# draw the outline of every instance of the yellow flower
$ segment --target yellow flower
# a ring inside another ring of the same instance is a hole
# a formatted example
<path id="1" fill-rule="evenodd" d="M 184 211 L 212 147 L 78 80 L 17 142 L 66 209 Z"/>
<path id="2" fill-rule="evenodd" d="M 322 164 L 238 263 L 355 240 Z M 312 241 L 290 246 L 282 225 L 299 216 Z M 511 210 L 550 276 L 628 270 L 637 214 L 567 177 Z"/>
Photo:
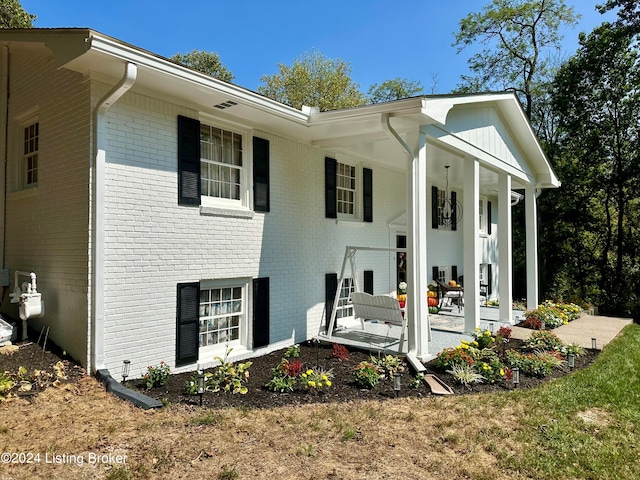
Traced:
<path id="1" fill-rule="evenodd" d="M 326 373 L 325 375 L 322 375 L 322 380 L 326 380 L 324 381 L 328 380 Z"/>
<path id="2" fill-rule="evenodd" d="M 304 379 L 305 377 L 306 379 L 307 375 L 306 373 L 302 373 L 302 375 L 301 375 Z"/>
<path id="3" fill-rule="evenodd" d="M 313 371 L 310 369 L 308 370 L 307 370 L 306 374 L 308 375 L 312 375 Z"/>
<path id="4" fill-rule="evenodd" d="M 315 382 L 313 381 L 309 381 L 308 384 L 311 387 L 315 387 Z"/>
<path id="5" fill-rule="evenodd" d="M 500 369 L 500 372 L 499 372 L 502 377 L 503 375 L 504 377 L 505 373 L 504 369 Z"/>
<path id="6" fill-rule="evenodd" d="M 326 382 L 326 386 L 329 387 L 332 385 L 330 381 L 328 379 Z"/>

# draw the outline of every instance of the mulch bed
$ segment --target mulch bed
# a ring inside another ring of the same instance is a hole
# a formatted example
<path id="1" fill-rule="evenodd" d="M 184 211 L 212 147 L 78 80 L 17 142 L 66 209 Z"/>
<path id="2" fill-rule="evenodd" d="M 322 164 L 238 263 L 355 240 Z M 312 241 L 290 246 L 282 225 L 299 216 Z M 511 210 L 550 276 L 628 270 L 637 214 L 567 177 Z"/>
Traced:
<path id="1" fill-rule="evenodd" d="M 203 406 L 207 408 L 221 408 L 230 407 L 254 409 L 317 403 L 346 402 L 357 400 L 390 400 L 396 398 L 392 382 L 386 379 L 371 389 L 358 388 L 354 380 L 353 369 L 359 362 L 370 359 L 376 353 L 350 348 L 348 359 L 342 361 L 330 357 L 332 345 L 327 343 L 306 342 L 300 345 L 300 357 L 305 369 L 316 367 L 332 370 L 334 377 L 330 388 L 315 394 L 299 389 L 289 393 L 274 393 L 263 387 L 272 378 L 272 370 L 280 361 L 286 350 L 279 351 L 260 357 L 250 359 L 253 363 L 249 369 L 250 375 L 247 383 L 248 393 L 244 395 L 206 392 L 203 397 Z M 33 341 L 16 343 L 19 349 L 10 355 L 0 355 L 0 372 L 16 373 L 19 367 L 24 366 L 31 372 L 35 370 L 53 371 L 53 366 L 59 361 L 63 362 L 67 378 L 63 383 L 75 382 L 87 374 L 85 370 L 52 343 L 48 343 L 46 352 Z M 191 379 L 192 373 L 172 374 L 167 384 L 157 388 L 147 389 L 140 379 L 127 381 L 126 386 L 139 390 L 149 396 L 165 403 L 199 405 L 199 396 L 185 394 L 185 385 Z M 451 375 L 434 369 L 432 362 L 425 364 L 428 373 L 433 373 L 450 386 L 457 395 L 478 394 L 513 389 L 513 384 L 477 384 L 467 387 L 456 384 Z M 402 388 L 398 397 L 428 397 L 432 395 L 429 388 L 423 384 L 418 388 L 409 388 L 415 374 L 407 363 L 401 377 Z M 543 379 L 521 375 L 519 388 L 532 388 L 570 373 L 568 366 L 554 371 Z M 576 359 L 575 370 L 591 365 L 599 351 L 586 349 L 584 355 Z M 521 340 L 511 339 L 508 343 L 495 346 L 498 353 L 508 349 L 521 350 Z M 33 397 L 39 390 L 36 385 L 33 390 L 20 396 Z"/>
<path id="2" fill-rule="evenodd" d="M 249 369 L 250 375 L 247 383 L 248 393 L 243 395 L 237 394 L 205 392 L 203 396 L 203 406 L 209 408 L 235 407 L 240 408 L 264 408 L 315 403 L 346 402 L 357 400 L 390 400 L 396 397 L 391 380 L 384 380 L 371 389 L 358 388 L 354 380 L 353 369 L 360 362 L 379 354 L 350 348 L 348 360 L 341 361 L 330 357 L 332 344 L 307 342 L 300 345 L 300 359 L 304 365 L 304 369 L 316 367 L 333 370 L 332 387 L 318 393 L 312 393 L 296 388 L 295 392 L 277 393 L 267 390 L 264 386 L 272 377 L 272 369 L 279 364 L 285 350 L 278 351 L 261 357 L 250 359 L 253 363 Z M 165 403 L 199 405 L 199 396 L 186 394 L 185 385 L 192 378 L 192 373 L 172 374 L 167 384 L 159 388 L 146 389 L 140 380 L 128 382 L 130 387 L 138 388 L 146 394 Z M 433 361 L 425 364 L 428 373 L 433 373 L 450 386 L 457 395 L 483 393 L 508 390 L 513 388 L 513 384 L 477 384 L 467 387 L 456 384 L 451 375 L 434 369 Z M 402 387 L 398 397 L 426 397 L 432 395 L 430 390 L 424 383 L 418 388 L 409 388 L 410 383 L 416 375 L 406 363 L 401 379 Z M 520 375 L 520 388 L 532 388 L 570 373 L 569 367 L 565 367 L 554 371 L 543 379 Z M 575 360 L 575 370 L 589 366 L 597 356 L 598 351 L 585 350 L 585 354 Z M 495 347 L 499 353 L 507 349 L 520 350 L 523 342 L 512 338 L 509 342 Z"/>

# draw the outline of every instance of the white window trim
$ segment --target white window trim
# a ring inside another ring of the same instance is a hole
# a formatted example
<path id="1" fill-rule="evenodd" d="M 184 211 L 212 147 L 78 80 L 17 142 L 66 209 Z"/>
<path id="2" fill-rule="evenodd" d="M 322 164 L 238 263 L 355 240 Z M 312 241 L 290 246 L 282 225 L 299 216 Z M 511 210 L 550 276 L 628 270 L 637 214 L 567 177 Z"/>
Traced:
<path id="1" fill-rule="evenodd" d="M 251 278 L 235 278 L 231 279 L 200 280 L 200 289 L 224 288 L 231 288 L 238 287 L 242 288 L 242 316 L 240 320 L 240 332 L 239 339 L 230 342 L 201 347 L 199 347 L 199 358 L 203 360 L 209 360 L 216 356 L 224 358 L 228 348 L 234 348 L 234 354 L 237 353 L 238 347 L 246 348 L 248 344 L 248 333 L 250 328 L 249 295 Z"/>
<path id="2" fill-rule="evenodd" d="M 451 280 L 453 280 L 451 276 L 451 266 L 438 266 L 438 279 L 446 283 Z"/>
<path id="3" fill-rule="evenodd" d="M 221 121 L 213 117 L 205 116 L 201 116 L 200 120 L 202 124 L 210 127 L 219 128 L 242 136 L 242 141 L 243 163 L 240 176 L 240 200 L 235 200 L 201 195 L 201 213 L 208 215 L 213 215 L 234 216 L 229 214 L 231 210 L 238 210 L 250 212 L 253 201 L 252 195 L 253 171 L 253 142 L 251 141 L 253 134 L 252 130 L 230 122 Z"/>
<path id="4" fill-rule="evenodd" d="M 348 159 L 336 159 L 337 164 L 348 165 L 355 168 L 355 180 L 354 203 L 354 214 L 346 214 L 338 212 L 337 197 L 338 186 L 337 177 L 338 173 L 337 172 L 338 167 L 336 167 L 336 203 L 337 223 L 346 222 L 359 222 L 362 218 L 362 171 L 363 167 L 362 163 L 352 161 Z"/>
<path id="5" fill-rule="evenodd" d="M 36 107 L 14 118 L 15 131 L 11 138 L 13 142 L 12 150 L 14 153 L 15 162 L 14 163 L 16 170 L 14 176 L 14 192 L 23 192 L 29 196 L 37 193 L 38 185 L 40 181 L 42 153 L 41 131 L 42 133 L 41 125 L 39 125 L 38 154 L 38 182 L 31 185 L 26 185 L 26 173 L 24 163 L 24 129 L 35 123 L 40 124 L 39 111 L 39 107 Z"/>
<path id="6" fill-rule="evenodd" d="M 482 205 L 478 207 L 481 208 L 483 212 L 479 219 L 479 233 L 484 236 L 488 235 L 488 223 L 490 220 L 488 217 L 488 199 L 484 196 L 479 196 L 479 203 Z"/>
<path id="7" fill-rule="evenodd" d="M 343 297 L 339 296 L 338 302 L 338 306 L 336 308 L 336 319 L 353 319 L 353 307 L 351 298 L 351 294 L 355 289 L 355 283 L 352 277 L 346 277 L 343 279 L 342 288 L 340 294 L 342 296 L 342 289 L 349 288 L 349 294 L 348 298 Z M 350 312 L 350 315 L 340 316 L 340 312 L 344 312 L 342 311 Z M 340 305 L 341 301 L 344 304 Z"/>

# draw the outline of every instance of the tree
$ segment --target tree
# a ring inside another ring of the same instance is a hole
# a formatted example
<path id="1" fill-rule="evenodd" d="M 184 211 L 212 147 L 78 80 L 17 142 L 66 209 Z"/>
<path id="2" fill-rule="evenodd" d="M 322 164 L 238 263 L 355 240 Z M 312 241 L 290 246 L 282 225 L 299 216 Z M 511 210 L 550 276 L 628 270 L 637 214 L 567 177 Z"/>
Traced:
<path id="1" fill-rule="evenodd" d="M 231 83 L 235 76 L 222 63 L 217 52 L 208 52 L 195 49 L 186 54 L 177 53 L 168 59 L 173 62 L 211 76 L 226 82 Z"/>
<path id="2" fill-rule="evenodd" d="M 640 29 L 640 2 L 637 0 L 607 0 L 605 4 L 596 6 L 601 14 L 616 8 L 621 8 L 618 12 L 619 24 L 633 28 L 634 28 L 637 33 Z"/>
<path id="3" fill-rule="evenodd" d="M 629 28 L 605 23 L 588 35 L 580 35 L 580 49 L 560 70 L 554 82 L 553 105 L 559 116 L 560 135 L 555 167 L 563 180 L 563 188 L 549 199 L 551 206 L 541 206 L 542 215 L 552 212 L 553 224 L 541 237 L 548 235 L 547 241 L 562 246 L 562 258 L 558 258 L 556 272 L 567 274 L 580 286 L 581 292 L 600 304 L 607 312 L 629 315 L 637 304 L 640 284 L 640 262 L 638 258 L 640 247 L 640 148 L 640 52 L 634 46 L 637 39 Z M 556 273 L 555 284 L 563 283 Z"/>
<path id="4" fill-rule="evenodd" d="M 416 81 L 411 81 L 399 78 L 399 77 L 392 80 L 385 80 L 381 85 L 375 84 L 370 86 L 368 93 L 369 102 L 374 104 L 384 102 L 408 98 L 416 95 L 422 93 L 423 88 L 420 82 Z"/>
<path id="5" fill-rule="evenodd" d="M 543 55 L 546 50 L 559 49 L 561 37 L 558 30 L 562 24 L 575 25 L 577 18 L 572 8 L 565 5 L 564 0 L 494 0 L 479 13 L 470 13 L 458 23 L 460 28 L 456 34 L 454 46 L 458 46 L 458 53 L 466 47 L 480 42 L 485 49 L 469 58 L 468 65 L 474 76 L 463 76 L 463 85 L 483 86 L 489 90 L 512 90 L 522 97 L 528 118 L 532 117 L 534 99 L 538 86 L 548 74 L 547 61 Z"/>
<path id="6" fill-rule="evenodd" d="M 36 18 L 36 16 L 27 13 L 22 7 L 18 0 L 0 0 L 0 29 L 33 28 L 33 22 Z"/>
<path id="7" fill-rule="evenodd" d="M 271 75 L 262 75 L 261 80 L 265 85 L 258 87 L 258 92 L 270 98 L 295 108 L 300 109 L 303 105 L 319 107 L 320 111 L 324 111 L 354 107 L 364 104 L 366 100 L 363 94 L 359 91 L 360 86 L 350 78 L 351 68 L 350 64 L 340 59 L 331 59 L 316 50 L 296 58 L 292 66 L 278 64 L 279 73 Z"/>

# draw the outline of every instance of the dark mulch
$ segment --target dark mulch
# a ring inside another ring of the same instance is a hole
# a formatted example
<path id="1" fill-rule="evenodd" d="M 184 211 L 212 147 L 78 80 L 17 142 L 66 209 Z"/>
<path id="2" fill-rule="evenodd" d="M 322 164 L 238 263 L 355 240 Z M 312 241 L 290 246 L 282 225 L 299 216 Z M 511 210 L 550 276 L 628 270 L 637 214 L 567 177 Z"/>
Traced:
<path id="1" fill-rule="evenodd" d="M 271 378 L 273 369 L 281 360 L 284 350 L 260 357 L 250 359 L 253 363 L 249 369 L 250 375 L 247 385 L 249 390 L 245 395 L 206 392 L 203 398 L 203 406 L 210 408 L 236 407 L 245 408 L 264 408 L 315 403 L 346 402 L 357 400 L 388 400 L 396 397 L 391 380 L 384 380 L 372 389 L 361 389 L 355 383 L 352 371 L 358 363 L 371 357 L 371 352 L 350 348 L 348 360 L 341 361 L 330 357 L 331 344 L 306 342 L 300 345 L 300 357 L 305 369 L 316 367 L 332 370 L 334 377 L 330 388 L 318 394 L 313 394 L 297 388 L 292 393 L 274 393 L 263 387 Z M 53 342 L 48 342 L 46 352 L 36 343 L 37 335 L 28 342 L 17 342 L 18 350 L 10 355 L 0 355 L 0 372 L 17 373 L 19 367 L 24 366 L 30 373 L 37 369 L 53 373 L 53 366 L 59 361 L 63 362 L 67 378 L 63 383 L 74 382 L 86 375 L 85 370 L 71 358 L 67 356 Z M 127 381 L 127 386 L 138 389 L 153 398 L 173 404 L 185 404 L 198 405 L 199 397 L 185 394 L 185 387 L 192 373 L 172 374 L 167 384 L 158 388 L 146 389 L 140 380 Z M 425 365 L 428 373 L 434 373 L 452 388 L 457 395 L 476 394 L 513 389 L 513 384 L 478 384 L 468 387 L 457 385 L 450 374 L 436 370 L 431 362 Z M 432 395 L 428 387 L 423 384 L 418 388 L 410 388 L 409 384 L 416 375 L 406 363 L 401 379 L 402 387 L 398 397 L 427 397 Z M 570 373 L 569 369 L 565 367 L 542 379 L 521 375 L 519 388 L 532 388 Z M 587 349 L 584 355 L 576 359 L 576 370 L 591 365 L 599 351 Z M 499 353 L 508 348 L 520 351 L 522 342 L 511 338 L 509 343 L 494 347 Z M 33 390 L 21 396 L 32 397 L 42 389 L 35 384 Z"/>
<path id="2" fill-rule="evenodd" d="M 306 342 L 300 345 L 300 357 L 305 369 L 317 366 L 325 369 L 332 369 L 334 376 L 331 387 L 325 391 L 315 394 L 297 389 L 290 393 L 274 393 L 263 387 L 272 378 L 272 370 L 281 360 L 284 350 L 257 358 L 251 359 L 250 376 L 247 384 L 249 392 L 245 395 L 206 392 L 203 397 L 203 406 L 210 408 L 234 407 L 245 408 L 264 408 L 315 403 L 346 402 L 357 400 L 388 400 L 396 397 L 392 382 L 388 380 L 383 381 L 371 389 L 361 389 L 354 383 L 353 369 L 359 362 L 370 359 L 371 353 L 355 349 L 349 349 L 349 360 L 341 361 L 330 357 L 331 344 Z M 168 383 L 160 388 L 145 389 L 141 381 L 131 381 L 129 386 L 139 389 L 152 397 L 165 402 L 198 405 L 199 397 L 185 394 L 185 385 L 191 379 L 192 373 L 172 374 Z M 428 373 L 434 373 L 454 390 L 455 394 L 476 394 L 513 389 L 513 384 L 475 384 L 471 388 L 455 384 L 450 374 L 435 370 L 432 362 L 425 364 Z M 423 384 L 418 388 L 410 388 L 409 384 L 416 375 L 406 363 L 401 379 L 402 387 L 398 397 L 424 397 L 432 395 L 429 388 Z M 565 367 L 542 379 L 520 375 L 520 388 L 532 388 L 570 373 L 569 368 Z M 586 350 L 584 355 L 576 359 L 575 371 L 591 364 L 599 351 Z M 508 344 L 499 345 L 495 347 L 499 353 L 507 349 L 521 350 L 522 341 L 511 339 Z"/>
<path id="3" fill-rule="evenodd" d="M 38 370 L 49 373 L 54 374 L 54 366 L 59 362 L 63 362 L 66 379 L 59 379 L 61 383 L 74 383 L 86 375 L 86 371 L 75 361 L 64 353 L 55 343 L 48 341 L 46 345 L 46 352 L 42 347 L 42 339 L 37 345 L 38 335 L 30 332 L 28 341 L 16 342 L 13 346 L 18 348 L 11 353 L 4 354 L 0 353 L 0 374 L 7 373 L 15 378 L 20 367 L 25 367 L 29 375 L 35 378 L 33 373 Z M 31 391 L 25 392 L 17 392 L 17 388 L 11 391 L 20 397 L 31 398 L 47 387 L 56 377 L 52 377 L 49 382 L 33 382 Z"/>

